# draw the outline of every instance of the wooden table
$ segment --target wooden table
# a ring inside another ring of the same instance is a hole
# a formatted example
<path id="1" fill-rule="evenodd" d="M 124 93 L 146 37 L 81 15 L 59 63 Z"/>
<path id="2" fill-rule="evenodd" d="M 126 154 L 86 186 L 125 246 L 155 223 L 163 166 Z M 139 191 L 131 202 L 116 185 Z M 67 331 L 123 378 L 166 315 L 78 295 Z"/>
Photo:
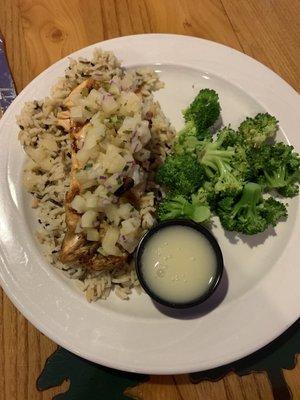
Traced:
<path id="1" fill-rule="evenodd" d="M 299 91 L 300 85 L 300 0 L 294 0 L 35 0 L 0 0 L 0 28 L 6 40 L 8 58 L 18 91 L 37 75 L 51 64 L 70 53 L 87 45 L 114 37 L 142 33 L 159 32 L 192 35 L 222 43 L 250 55 L 265 64 L 276 72 Z M 36 390 L 35 382 L 44 365 L 45 360 L 56 348 L 55 344 L 35 329 L 12 305 L 4 293 L 0 293 L 1 318 L 0 323 L 0 400 L 20 400 L 51 399 L 54 394 L 60 392 L 61 388 L 51 390 L 41 393 Z M 251 374 L 241 378 L 232 373 L 217 382 L 205 382 L 195 385 L 191 384 L 187 376 L 152 377 L 150 382 L 130 392 L 148 400 L 210 400 L 273 399 L 271 389 L 265 373 Z M 284 372 L 285 377 L 294 395 L 294 399 L 300 399 L 300 367 L 299 363 L 294 370 Z"/>

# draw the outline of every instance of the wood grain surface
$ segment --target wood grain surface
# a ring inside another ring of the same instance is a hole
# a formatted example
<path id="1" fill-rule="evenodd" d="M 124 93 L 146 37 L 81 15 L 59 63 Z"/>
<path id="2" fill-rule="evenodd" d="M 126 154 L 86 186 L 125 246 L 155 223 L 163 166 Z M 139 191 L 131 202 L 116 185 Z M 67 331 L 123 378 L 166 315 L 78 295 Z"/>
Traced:
<path id="1" fill-rule="evenodd" d="M 158 32 L 174 33 L 197 36 L 219 42 L 244 52 L 265 64 L 279 74 L 297 90 L 300 91 L 300 0 L 294 0 L 58 0 L 0 0 L 0 29 L 5 38 L 9 62 L 18 91 L 45 68 L 67 54 L 90 44 L 114 37 L 139 33 Z M 52 389 L 42 393 L 37 391 L 35 383 L 47 357 L 54 351 L 56 345 L 35 329 L 12 305 L 3 292 L 0 292 L 0 400 L 49 400 L 62 388 Z M 196 385 L 191 384 L 186 375 L 165 377 L 153 376 L 150 381 L 128 391 L 135 399 L 154 400 L 237 400 L 273 399 L 272 392 L 265 373 L 253 374 L 241 377 L 232 373 L 217 382 L 202 382 Z M 300 367 L 299 362 L 294 370 L 283 372 L 293 394 L 293 399 L 300 399 Z"/>

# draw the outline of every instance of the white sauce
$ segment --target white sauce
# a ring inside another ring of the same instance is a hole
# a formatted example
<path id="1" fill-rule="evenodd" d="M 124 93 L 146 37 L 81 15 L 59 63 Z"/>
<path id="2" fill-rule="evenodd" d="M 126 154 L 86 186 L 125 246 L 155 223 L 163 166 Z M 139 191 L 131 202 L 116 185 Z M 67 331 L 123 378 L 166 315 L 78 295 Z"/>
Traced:
<path id="1" fill-rule="evenodd" d="M 144 279 L 151 290 L 159 297 L 169 302 L 180 303 L 186 303 L 195 300 L 203 294 L 207 292 L 212 283 L 217 270 L 217 260 L 213 249 L 210 243 L 204 235 L 191 228 L 183 226 L 164 227 L 148 240 L 142 255 L 142 272 Z"/>

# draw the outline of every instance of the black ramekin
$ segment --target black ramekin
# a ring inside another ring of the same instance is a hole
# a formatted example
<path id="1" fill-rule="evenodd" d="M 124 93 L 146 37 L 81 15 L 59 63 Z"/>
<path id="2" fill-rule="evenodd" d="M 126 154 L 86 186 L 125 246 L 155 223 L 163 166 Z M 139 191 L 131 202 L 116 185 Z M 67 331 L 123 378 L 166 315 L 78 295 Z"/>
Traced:
<path id="1" fill-rule="evenodd" d="M 141 239 L 135 253 L 135 265 L 138 278 L 141 285 L 147 294 L 156 302 L 168 307 L 180 309 L 185 308 L 193 307 L 205 301 L 216 289 L 221 280 L 223 272 L 224 266 L 222 253 L 218 242 L 209 230 L 203 226 L 190 220 L 171 220 L 157 224 L 144 235 Z M 161 298 L 151 290 L 143 276 L 142 269 L 142 255 L 149 239 L 160 230 L 172 226 L 185 226 L 193 229 L 206 237 L 213 249 L 216 257 L 217 265 L 216 273 L 212 283 L 206 292 L 193 300 L 189 302 L 169 302 L 166 300 Z"/>

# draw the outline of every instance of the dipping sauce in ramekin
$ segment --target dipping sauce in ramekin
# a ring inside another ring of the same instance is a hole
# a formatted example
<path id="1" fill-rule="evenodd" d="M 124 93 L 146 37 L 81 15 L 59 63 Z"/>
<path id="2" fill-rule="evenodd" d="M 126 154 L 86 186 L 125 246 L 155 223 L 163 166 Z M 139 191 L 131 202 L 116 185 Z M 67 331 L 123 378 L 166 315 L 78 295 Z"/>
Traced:
<path id="1" fill-rule="evenodd" d="M 175 220 L 160 224 L 151 229 L 142 239 L 136 253 L 136 267 L 139 280 L 146 292 L 156 301 L 164 305 L 176 308 L 183 308 L 193 306 L 202 302 L 215 290 L 220 280 L 223 269 L 223 260 L 220 248 L 215 238 L 207 229 L 200 225 L 187 220 Z"/>

